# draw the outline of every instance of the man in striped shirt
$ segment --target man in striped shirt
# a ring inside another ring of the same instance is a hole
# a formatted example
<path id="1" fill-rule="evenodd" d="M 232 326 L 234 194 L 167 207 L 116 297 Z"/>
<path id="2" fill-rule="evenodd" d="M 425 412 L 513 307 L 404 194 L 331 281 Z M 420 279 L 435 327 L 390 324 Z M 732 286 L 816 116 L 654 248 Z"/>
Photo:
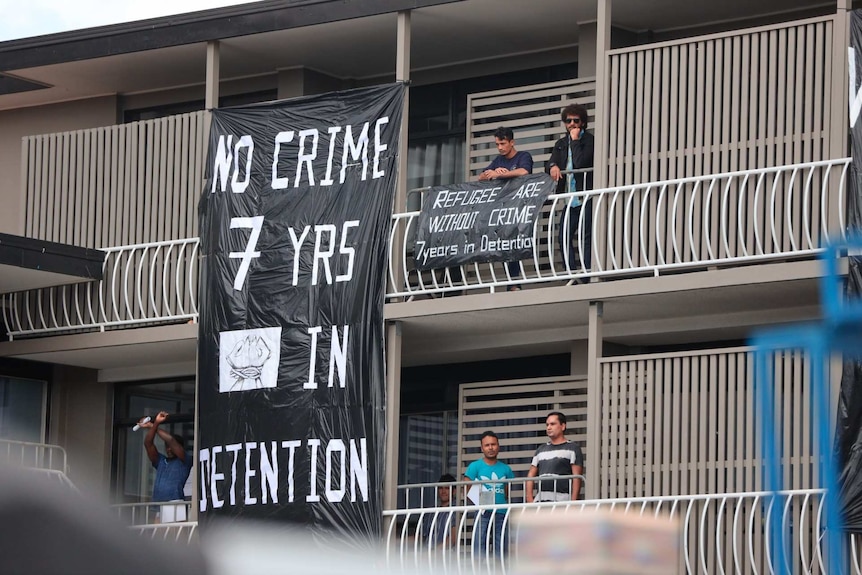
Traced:
<path id="1" fill-rule="evenodd" d="M 583 475 L 583 455 L 579 445 L 565 438 L 566 416 L 559 412 L 551 412 L 546 419 L 546 432 L 549 438 L 549 442 L 539 447 L 534 455 L 527 478 L 542 477 L 541 481 L 526 481 L 526 502 L 541 501 L 560 501 L 577 500 L 581 489 L 581 479 L 552 479 L 559 476 Z M 538 484 L 538 491 L 534 496 L 534 488 Z"/>

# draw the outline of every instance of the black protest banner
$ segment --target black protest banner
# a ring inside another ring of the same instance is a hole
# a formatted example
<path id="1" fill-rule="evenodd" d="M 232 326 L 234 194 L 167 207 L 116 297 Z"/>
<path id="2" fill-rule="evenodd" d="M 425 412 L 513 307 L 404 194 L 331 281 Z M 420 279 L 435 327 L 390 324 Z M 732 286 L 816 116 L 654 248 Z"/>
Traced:
<path id="1" fill-rule="evenodd" d="M 239 108 L 213 110 L 206 184 L 199 206 L 202 264 L 199 348 L 199 399 L 198 470 L 200 482 L 200 516 L 203 525 L 218 517 L 247 517 L 305 524 L 312 533 L 378 536 L 381 524 L 385 397 L 383 314 L 387 244 L 395 186 L 404 85 L 396 84 Z"/>
<path id="2" fill-rule="evenodd" d="M 836 421 L 835 444 L 842 502 L 841 514 L 847 530 L 856 533 L 862 533 L 862 453 L 858 448 L 862 439 L 862 357 L 844 357 Z M 858 234 L 862 228 L 862 120 L 859 115 L 862 111 L 862 11 L 853 9 L 850 13 L 850 45 L 848 53 L 849 93 L 849 123 L 852 161 L 849 172 L 846 221 L 849 232 Z M 848 259 L 848 272 L 845 287 L 847 297 L 857 301 L 862 297 L 862 260 L 851 255 Z"/>
<path id="3" fill-rule="evenodd" d="M 541 207 L 555 188 L 555 184 L 547 174 L 533 174 L 507 180 L 494 180 L 433 187 L 425 195 L 421 212 L 417 219 L 414 258 L 418 270 L 430 270 L 477 262 L 515 261 L 532 257 L 533 249 L 533 226 L 540 214 Z"/>

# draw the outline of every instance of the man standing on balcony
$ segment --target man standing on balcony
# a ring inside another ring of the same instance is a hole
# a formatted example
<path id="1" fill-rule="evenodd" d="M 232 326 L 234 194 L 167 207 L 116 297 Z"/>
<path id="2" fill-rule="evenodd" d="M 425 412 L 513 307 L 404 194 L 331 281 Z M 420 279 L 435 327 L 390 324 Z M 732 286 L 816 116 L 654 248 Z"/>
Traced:
<path id="1" fill-rule="evenodd" d="M 483 458 L 471 463 L 465 471 L 465 481 L 489 481 L 514 478 L 514 474 L 507 464 L 498 460 L 499 442 L 497 435 L 492 431 L 485 431 L 480 439 Z M 504 538 L 503 533 L 507 509 L 503 507 L 484 510 L 479 513 L 478 539 L 474 530 L 473 544 L 478 554 L 484 553 L 488 546 L 488 530 L 493 517 L 494 554 L 499 558 L 506 552 L 508 537 Z M 509 483 L 476 483 L 469 488 L 466 499 L 477 505 L 506 505 L 508 501 Z"/>
<path id="2" fill-rule="evenodd" d="M 496 179 L 508 179 L 530 174 L 533 169 L 533 159 L 529 152 L 516 150 L 513 129 L 500 126 L 494 133 L 495 143 L 499 154 L 477 178 L 481 181 Z M 510 277 L 521 276 L 519 262 L 507 262 L 506 266 Z M 516 285 L 510 285 L 506 291 L 516 291 L 521 289 Z"/>
<path id="3" fill-rule="evenodd" d="M 588 116 L 587 109 L 580 105 L 569 105 L 562 109 L 561 116 L 567 134 L 556 142 L 545 170 L 557 184 L 556 193 L 573 193 L 592 189 L 592 172 L 573 173 L 573 171 L 594 167 L 594 137 L 586 131 Z M 583 226 L 579 228 L 583 235 L 583 243 L 579 245 L 584 270 L 590 270 L 591 257 L 592 212 L 588 201 L 582 203 L 582 198 L 573 196 L 569 202 L 568 210 L 564 210 L 559 226 L 559 245 L 565 266 L 568 253 L 568 269 L 574 271 L 579 270 L 571 243 L 578 237 L 580 216 L 583 209 Z"/>
<path id="4" fill-rule="evenodd" d="M 430 512 L 424 516 L 422 528 L 424 535 L 428 540 L 429 545 L 433 547 L 454 547 L 456 542 L 456 514 L 452 511 L 439 510 L 434 512 Z M 456 480 L 453 475 L 446 473 L 437 480 L 437 508 L 446 508 L 454 505 L 455 485 Z"/>
<path id="5" fill-rule="evenodd" d="M 551 412 L 546 419 L 546 432 L 550 441 L 538 448 L 532 460 L 528 474 L 529 478 L 538 476 L 544 479 L 538 482 L 538 494 L 534 495 L 534 481 L 526 481 L 525 496 L 528 503 L 535 501 L 574 501 L 578 499 L 581 487 L 581 479 L 546 479 L 569 475 L 583 475 L 583 455 L 579 445 L 565 438 L 566 424 L 566 416 L 559 412 Z"/>
<path id="6" fill-rule="evenodd" d="M 137 424 L 142 428 L 146 428 L 147 432 L 144 439 L 144 445 L 148 456 L 156 472 L 152 498 L 152 502 L 162 502 L 184 500 L 184 494 L 183 489 L 192 467 L 192 457 L 187 454 L 184 448 L 182 436 L 173 435 L 158 427 L 168 419 L 168 413 L 163 411 L 157 414 L 154 421 L 150 421 L 146 417 Z M 185 521 L 185 504 L 181 504 L 181 510 L 178 506 L 162 505 L 159 522 Z M 155 446 L 154 440 L 157 433 L 164 442 L 166 447 L 166 455 L 161 454 Z"/>

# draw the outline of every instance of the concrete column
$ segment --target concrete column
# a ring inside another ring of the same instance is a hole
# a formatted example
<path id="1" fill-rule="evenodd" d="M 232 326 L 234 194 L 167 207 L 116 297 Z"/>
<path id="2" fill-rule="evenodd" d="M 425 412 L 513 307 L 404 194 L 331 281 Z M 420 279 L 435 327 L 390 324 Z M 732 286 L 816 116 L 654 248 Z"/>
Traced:
<path id="1" fill-rule="evenodd" d="M 402 121 L 400 129 L 398 170 L 395 199 L 393 207 L 395 213 L 401 213 L 406 211 L 407 185 L 408 126 L 409 108 L 409 84 L 404 95 L 402 114 Z M 396 81 L 410 82 L 411 20 L 411 14 L 408 10 L 397 13 Z M 404 229 L 398 228 L 392 236 L 394 258 L 399 256 L 404 240 Z M 394 269 L 394 289 L 400 292 L 404 282 L 404 276 L 401 265 L 396 265 Z"/>
<path id="2" fill-rule="evenodd" d="M 397 504 L 398 461 L 398 456 L 400 405 L 402 331 L 401 322 L 388 322 L 386 328 L 386 408 L 385 421 L 386 427 L 384 473 L 384 510 L 395 509 Z"/>
<path id="3" fill-rule="evenodd" d="M 607 53 L 610 49 L 611 41 L 611 10 L 612 0 L 597 0 L 597 15 L 595 49 L 596 102 L 595 106 L 596 114 L 594 125 L 595 149 L 594 163 L 595 167 L 594 176 L 594 188 L 599 189 L 606 186 L 607 146 L 606 128 L 608 121 L 608 112 L 606 102 L 606 96 L 608 88 L 607 65 Z M 579 58 L 579 69 L 581 64 Z"/>
<path id="4" fill-rule="evenodd" d="M 51 418 L 49 442 L 62 446 L 66 451 L 68 459 L 69 477 L 77 487 L 91 496 L 108 501 L 110 494 L 111 449 L 113 426 L 113 385 L 98 382 L 98 371 L 89 369 L 58 365 L 54 367 L 51 398 Z"/>
<path id="5" fill-rule="evenodd" d="M 582 78 L 596 75 L 597 56 L 597 21 L 578 23 L 578 77 Z"/>
<path id="6" fill-rule="evenodd" d="M 848 117 L 849 70 L 848 48 L 850 44 L 849 21 L 849 12 L 852 8 L 850 0 L 838 0 L 833 30 L 832 77 L 830 84 L 832 103 L 829 124 L 829 158 L 843 158 L 849 156 L 848 145 L 849 122 Z M 828 212 L 834 222 L 826 232 L 834 238 L 839 234 L 837 213 L 844 211 L 838 200 L 838 186 L 840 178 L 835 177 L 830 191 Z M 832 175 L 837 176 L 838 172 L 834 171 Z"/>
<path id="7" fill-rule="evenodd" d="M 408 126 L 409 108 L 409 86 L 403 102 L 402 120 L 399 149 L 399 158 L 397 186 L 395 205 L 396 214 L 406 210 L 407 179 Z M 398 12 L 397 24 L 396 81 L 409 82 L 410 78 L 411 21 L 409 11 Z"/>
<path id="8" fill-rule="evenodd" d="M 580 340 L 578 341 L 573 341 L 571 346 L 570 365 L 570 375 L 580 375 L 588 373 L 588 369 L 589 361 L 588 362 L 589 352 L 588 341 L 584 340 Z"/>
<path id="9" fill-rule="evenodd" d="M 603 302 L 592 301 L 589 310 L 588 356 L 588 381 L 587 440 L 587 451 L 585 465 L 585 495 L 587 499 L 595 499 L 599 497 L 602 478 L 600 474 L 601 448 L 601 374 L 599 368 L 599 361 L 602 357 L 603 337 Z"/>
<path id="10" fill-rule="evenodd" d="M 292 68 L 278 71 L 277 86 L 277 95 L 278 99 L 283 99 L 296 97 L 304 95 L 305 91 L 304 80 L 304 70 L 301 68 Z"/>
<path id="11" fill-rule="evenodd" d="M 849 23 L 849 12 L 852 8 L 852 0 L 837 0 L 837 6 L 835 22 L 833 33 L 833 56 L 831 88 L 833 92 L 831 109 L 830 158 L 842 158 L 848 155 L 847 147 L 848 135 L 848 104 L 847 100 L 849 91 L 848 58 L 848 48 L 850 44 Z"/>
<path id="12" fill-rule="evenodd" d="M 207 110 L 218 108 L 219 96 L 220 70 L 220 45 L 218 41 L 209 41 L 207 45 L 206 80 L 205 107 Z"/>

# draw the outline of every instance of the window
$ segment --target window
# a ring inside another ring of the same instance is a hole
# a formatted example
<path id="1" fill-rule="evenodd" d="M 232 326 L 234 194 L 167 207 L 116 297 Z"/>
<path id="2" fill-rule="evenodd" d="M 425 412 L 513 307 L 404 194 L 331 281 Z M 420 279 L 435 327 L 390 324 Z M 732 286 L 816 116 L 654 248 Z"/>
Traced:
<path id="1" fill-rule="evenodd" d="M 458 425 L 457 410 L 423 414 L 405 415 L 400 418 L 399 441 L 399 484 L 435 483 L 443 473 L 450 473 L 457 476 L 457 457 Z M 421 490 L 410 490 L 409 503 L 411 507 L 432 507 L 436 501 L 436 492 L 432 487 Z M 399 490 L 398 497 L 399 508 L 403 508 L 407 501 L 406 494 Z"/>
<path id="2" fill-rule="evenodd" d="M 11 440 L 39 443 L 43 443 L 45 439 L 47 395 L 47 383 L 44 381 L 0 376 L 0 438 Z"/>

